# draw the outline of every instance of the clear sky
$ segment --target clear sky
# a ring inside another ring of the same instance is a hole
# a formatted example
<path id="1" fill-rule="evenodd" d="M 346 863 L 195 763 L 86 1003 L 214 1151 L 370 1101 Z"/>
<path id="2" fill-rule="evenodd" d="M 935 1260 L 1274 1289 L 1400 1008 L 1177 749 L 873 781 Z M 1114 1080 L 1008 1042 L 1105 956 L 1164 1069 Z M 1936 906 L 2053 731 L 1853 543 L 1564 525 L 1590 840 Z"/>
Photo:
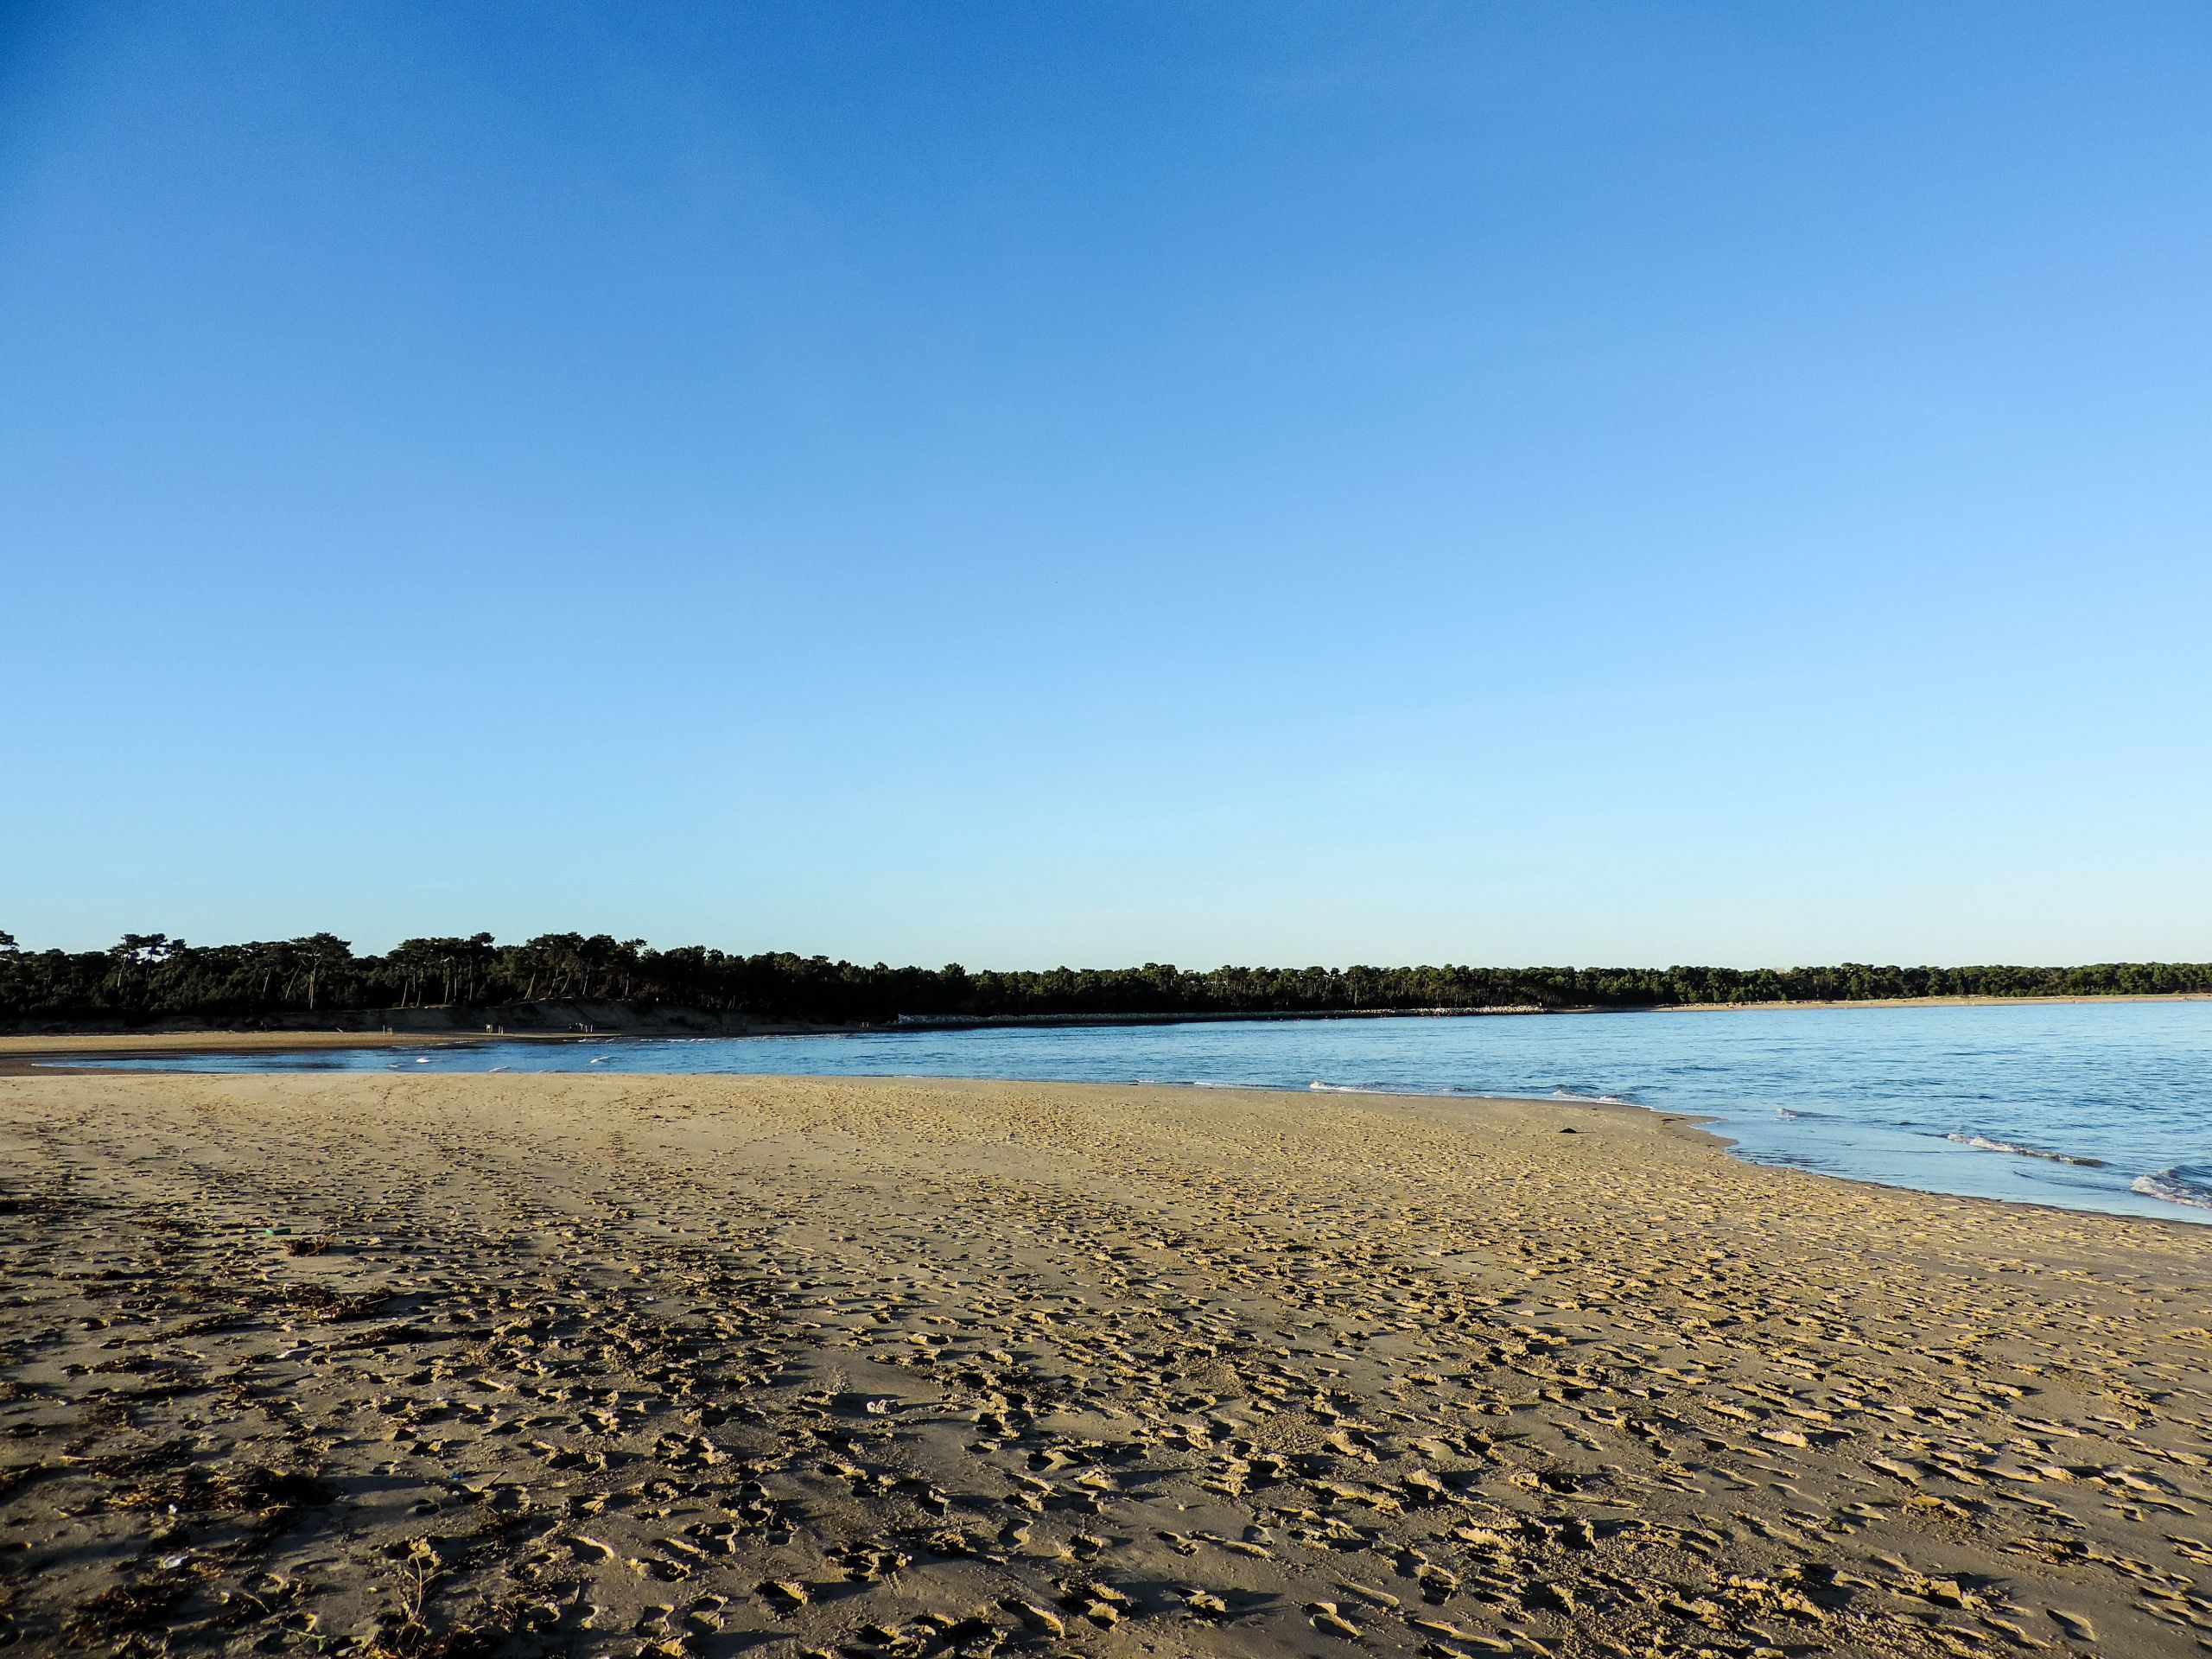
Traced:
<path id="1" fill-rule="evenodd" d="M 0 914 L 26 944 L 103 945 L 127 928 L 213 941 L 332 928 L 369 949 L 416 931 L 568 930 L 931 963 L 1988 961 L 2212 957 L 2212 17 L 2202 3 L 988 4 L 103 3 L 0 9 Z"/>

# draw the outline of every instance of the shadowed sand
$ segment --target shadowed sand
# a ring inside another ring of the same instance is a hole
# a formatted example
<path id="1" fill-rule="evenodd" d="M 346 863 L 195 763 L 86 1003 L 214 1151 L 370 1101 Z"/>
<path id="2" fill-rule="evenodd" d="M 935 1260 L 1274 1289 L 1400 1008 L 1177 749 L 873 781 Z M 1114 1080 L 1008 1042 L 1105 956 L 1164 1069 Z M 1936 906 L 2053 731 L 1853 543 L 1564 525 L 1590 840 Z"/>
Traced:
<path id="1" fill-rule="evenodd" d="M 1878 1190 L 1735 1163 L 1679 1120 L 1570 1105 L 1005 1084 L 686 1077 L 87 1076 L 0 1079 L 0 1634 L 31 1652 L 932 1654 L 2194 1654 L 2212 1649 L 2212 1231 Z"/>

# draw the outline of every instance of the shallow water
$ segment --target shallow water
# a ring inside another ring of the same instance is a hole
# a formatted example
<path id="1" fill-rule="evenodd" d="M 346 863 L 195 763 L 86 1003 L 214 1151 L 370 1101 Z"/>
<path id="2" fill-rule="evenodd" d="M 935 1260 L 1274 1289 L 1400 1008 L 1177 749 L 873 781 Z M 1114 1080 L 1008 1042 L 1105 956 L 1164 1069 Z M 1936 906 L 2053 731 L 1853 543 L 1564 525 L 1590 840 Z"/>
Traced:
<path id="1" fill-rule="evenodd" d="M 854 1035 L 510 1042 L 455 1048 L 185 1056 L 73 1063 L 195 1071 L 620 1071 L 944 1076 L 1542 1096 L 1565 1092 L 1712 1116 L 1750 1160 L 1924 1190 L 2212 1224 L 2212 1002 L 2111 1002 L 1959 1007 L 1808 1008 L 898 1032 Z"/>

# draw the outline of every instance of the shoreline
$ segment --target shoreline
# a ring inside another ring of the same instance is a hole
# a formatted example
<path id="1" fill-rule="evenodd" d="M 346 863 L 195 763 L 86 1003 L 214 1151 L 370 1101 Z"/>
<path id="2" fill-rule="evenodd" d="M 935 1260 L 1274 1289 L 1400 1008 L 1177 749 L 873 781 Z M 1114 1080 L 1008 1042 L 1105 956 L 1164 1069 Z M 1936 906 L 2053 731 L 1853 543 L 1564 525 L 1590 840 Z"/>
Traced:
<path id="1" fill-rule="evenodd" d="M 460 1045 L 503 1041 L 685 1040 L 811 1035 L 889 1035 L 983 1029 L 1110 1027 L 1205 1023 L 1286 1023 L 1312 1021 L 1774 1011 L 2212 1001 L 2212 991 L 2004 996 L 1976 995 L 1732 1002 L 1660 1003 L 1637 1007 L 1506 1005 L 1497 1007 L 964 1016 L 908 1014 L 880 1025 L 750 1020 L 710 1028 L 658 1019 L 552 1030 L 522 1025 L 494 1032 L 461 1026 L 353 1029 L 342 1027 L 194 1027 L 0 1033 L 0 1066 L 12 1056 L 96 1052 L 137 1053 Z M 443 1011 L 435 1007 L 400 1011 L 419 1015 Z"/>
<path id="2" fill-rule="evenodd" d="M 1721 1115 L 1613 1097 L 1560 1093 L 1530 1095 L 1332 1086 L 1300 1090 L 1276 1085 L 1184 1082 L 1091 1082 L 1045 1077 L 953 1077 L 933 1073 L 625 1072 L 607 1075 L 679 1084 L 699 1078 L 733 1078 L 763 1085 L 793 1077 L 846 1077 L 855 1082 L 886 1081 L 914 1085 L 1007 1085 L 1047 1089 L 1158 1089 L 1205 1095 L 1281 1095 L 1294 1098 L 1373 1100 L 1408 1103 L 1493 1104 L 1630 1113 L 1698 1135 L 1737 1163 L 1759 1169 L 1787 1168 L 1810 1178 L 1871 1190 L 2062 1216 L 2080 1216 L 2190 1231 L 2212 1229 L 2212 1212 L 2201 1221 L 2190 1214 L 2063 1205 L 2044 1199 L 1945 1191 L 1824 1169 L 1804 1169 L 1738 1154 L 1738 1137 L 1706 1126 L 1726 1123 Z M 314 1052 L 340 1049 L 480 1046 L 516 1039 L 544 1044 L 657 1040 L 623 1033 L 467 1033 L 434 1041 L 405 1034 L 378 1034 L 365 1041 L 356 1034 L 331 1032 L 308 1044 L 296 1040 L 303 1033 L 261 1033 L 263 1040 L 246 1042 L 230 1033 L 174 1033 L 156 1049 L 130 1046 L 128 1038 L 79 1038 L 69 1048 L 38 1051 L 16 1046 L 41 1039 L 0 1038 L 0 1078 L 82 1076 L 200 1077 L 288 1074 L 170 1071 L 154 1067 L 109 1068 L 92 1064 L 60 1067 L 40 1065 L 42 1057 L 109 1053 L 118 1058 L 152 1058 L 161 1054 Z M 573 1077 L 588 1073 L 524 1072 L 449 1074 L 463 1076 Z"/>
<path id="3" fill-rule="evenodd" d="M 2014 996 L 1954 995 L 1910 998 L 1854 999 L 1792 1001 L 1721 1002 L 1658 1004 L 1648 1009 L 1617 1010 L 1620 1012 L 1725 1012 L 1794 1008 L 1810 1009 L 1840 1009 L 1923 1007 L 1994 1007 L 2024 1005 L 2212 1001 L 2212 992 L 2177 992 L 2174 993 L 2079 994 Z"/>
<path id="4" fill-rule="evenodd" d="M 596 1020 L 566 1021 L 556 1032 L 510 1008 L 469 1008 L 470 1024 L 395 1024 L 365 1027 L 107 1027 L 0 1031 L 0 1054 L 34 1045 L 137 1040 L 149 1048 L 221 1040 L 251 1047 L 289 1042 L 303 1048 L 330 1048 L 351 1043 L 366 1049 L 399 1042 L 462 1042 L 581 1038 L 810 1038 L 816 1035 L 1051 1027 L 1155 1027 L 1159 1024 L 1275 1023 L 1315 1020 L 1483 1020 L 1577 1013 L 1737 1013 L 1787 1008 L 1991 1008 L 2096 1002 L 2212 1002 L 2212 991 L 2086 991 L 2053 995 L 1933 995 L 1929 998 L 1827 998 L 1776 1002 L 1653 1002 L 1630 1007 L 1531 1002 L 1426 1008 L 1203 1008 L 1154 1013 L 906 1013 L 886 1022 L 837 1024 L 810 1020 L 755 1020 L 748 1015 L 703 1015 L 694 1008 L 658 1008 L 639 1016 L 613 1004 L 590 1004 Z M 425 1018 L 450 1009 L 435 1003 L 422 1008 L 374 1008 L 340 1018 Z M 473 1021 L 475 1013 L 491 1013 L 501 1031 L 489 1031 Z"/>
<path id="5" fill-rule="evenodd" d="M 1599 1103 L 880 1078 L 409 1074 L 46 1074 L 0 1080 L 0 1337 L 26 1389 L 0 1399 L 0 1542 L 21 1570 L 0 1614 L 29 1651 L 166 1634 L 240 1657 L 309 1624 L 403 1651 L 527 1645 L 631 1654 L 912 1650 L 1243 1659 L 1255 1653 L 1986 1652 L 2193 1654 L 2212 1614 L 2197 1554 L 2212 1497 L 2212 1236 L 1834 1180 L 1732 1160 L 1691 1116 Z"/>

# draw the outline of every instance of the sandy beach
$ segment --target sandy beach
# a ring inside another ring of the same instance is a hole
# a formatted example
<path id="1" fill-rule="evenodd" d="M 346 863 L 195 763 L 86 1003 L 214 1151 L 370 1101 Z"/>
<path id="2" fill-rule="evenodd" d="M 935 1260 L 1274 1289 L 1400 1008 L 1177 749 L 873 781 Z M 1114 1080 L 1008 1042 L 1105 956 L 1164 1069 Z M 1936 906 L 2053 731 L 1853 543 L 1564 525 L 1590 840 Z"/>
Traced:
<path id="1" fill-rule="evenodd" d="M 1684 1121 L 1585 1105 L 1019 1084 L 642 1077 L 79 1076 L 0 1077 L 0 1639 L 25 1652 L 1300 1655 L 2196 1654 L 2212 1650 L 2212 1230 L 1879 1190 L 1736 1162 Z"/>

